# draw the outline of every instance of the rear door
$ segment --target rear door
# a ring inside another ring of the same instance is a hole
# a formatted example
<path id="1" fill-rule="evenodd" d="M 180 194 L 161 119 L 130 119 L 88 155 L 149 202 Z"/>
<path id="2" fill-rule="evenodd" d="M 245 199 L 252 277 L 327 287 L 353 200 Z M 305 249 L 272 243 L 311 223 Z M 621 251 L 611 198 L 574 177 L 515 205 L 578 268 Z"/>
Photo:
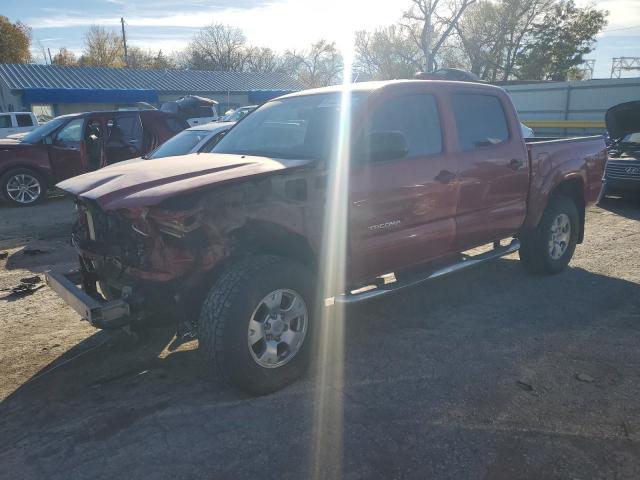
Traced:
<path id="1" fill-rule="evenodd" d="M 372 110 L 370 126 L 365 129 L 369 132 L 384 131 L 399 131 L 405 136 L 408 146 L 408 156 L 398 159 L 374 162 L 369 160 L 363 165 L 353 167 L 350 178 L 351 191 L 349 227 L 350 237 L 351 279 L 364 279 L 426 262 L 450 252 L 455 240 L 455 214 L 457 195 L 456 169 L 455 160 L 447 155 L 441 121 L 438 98 L 427 90 L 418 90 L 413 86 L 410 93 L 400 92 L 387 98 Z"/>
<path id="2" fill-rule="evenodd" d="M 56 182 L 78 175 L 84 172 L 84 144 L 83 140 L 85 119 L 81 118 L 70 120 L 70 121 L 52 137 L 52 144 L 48 145 L 49 156 L 53 169 Z"/>
<path id="3" fill-rule="evenodd" d="M 105 147 L 106 163 L 111 164 L 137 157 L 143 155 L 143 130 L 139 113 L 126 113 L 124 114 L 118 114 L 108 121 L 107 134 L 107 139 Z"/>
<path id="4" fill-rule="evenodd" d="M 526 202 L 529 183 L 528 158 L 515 113 L 505 98 L 484 90 L 475 92 L 466 90 L 451 93 L 451 102 L 457 133 L 457 151 L 460 187 L 456 220 L 458 248 L 462 250 L 514 234 L 523 223 L 526 213 Z"/>

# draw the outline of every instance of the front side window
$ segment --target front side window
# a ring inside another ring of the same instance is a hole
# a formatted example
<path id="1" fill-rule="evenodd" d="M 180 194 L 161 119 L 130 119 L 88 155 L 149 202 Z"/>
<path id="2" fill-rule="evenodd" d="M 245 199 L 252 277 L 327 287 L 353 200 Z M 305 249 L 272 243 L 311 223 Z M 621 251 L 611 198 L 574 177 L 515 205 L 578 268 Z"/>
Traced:
<path id="1" fill-rule="evenodd" d="M 263 156 L 287 159 L 327 159 L 334 145 L 339 128 L 341 97 L 341 93 L 327 93 L 293 97 L 272 101 L 263 105 L 228 132 L 214 148 L 212 152 Z M 351 93 L 351 105 L 353 109 L 366 94 Z"/>
<path id="2" fill-rule="evenodd" d="M 33 126 L 33 121 L 31 115 L 27 114 L 16 114 L 16 120 L 19 127 L 28 127 Z"/>
<path id="3" fill-rule="evenodd" d="M 442 153 L 442 134 L 436 101 L 433 95 L 427 94 L 415 94 L 402 96 L 388 100 L 374 111 L 371 121 L 370 133 L 393 131 L 399 132 L 404 135 L 408 148 L 407 157 L 415 157 Z"/>
<path id="4" fill-rule="evenodd" d="M 53 133 L 57 129 L 63 125 L 67 120 L 67 118 L 59 117 L 39 126 L 30 132 L 25 136 L 21 140 L 22 143 L 27 143 L 34 144 L 40 142 L 44 137 Z"/>
<path id="5" fill-rule="evenodd" d="M 76 119 L 71 121 L 63 128 L 59 132 L 56 137 L 56 141 L 61 143 L 74 142 L 79 142 L 82 140 L 83 132 L 84 119 Z"/>
<path id="6" fill-rule="evenodd" d="M 506 116 L 499 98 L 491 95 L 475 94 L 454 94 L 452 100 L 453 109 L 458 131 L 459 142 L 462 149 L 466 151 L 498 144 L 507 140 L 509 135 Z"/>

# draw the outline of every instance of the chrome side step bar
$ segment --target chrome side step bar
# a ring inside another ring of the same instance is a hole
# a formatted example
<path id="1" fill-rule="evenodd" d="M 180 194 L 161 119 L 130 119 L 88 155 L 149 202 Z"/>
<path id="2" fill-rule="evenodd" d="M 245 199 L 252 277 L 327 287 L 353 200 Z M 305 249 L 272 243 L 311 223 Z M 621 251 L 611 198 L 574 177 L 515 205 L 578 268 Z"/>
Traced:
<path id="1" fill-rule="evenodd" d="M 334 303 L 347 304 L 355 303 L 380 297 L 385 295 L 394 293 L 400 290 L 416 286 L 428 281 L 492 260 L 496 259 L 514 252 L 520 248 L 520 241 L 514 238 L 509 245 L 501 246 L 497 243 L 494 244 L 494 249 L 474 256 L 468 256 L 464 255 L 460 261 L 429 273 L 425 275 L 419 273 L 403 280 L 381 285 L 375 288 L 357 293 L 346 293 L 335 296 L 332 303 L 329 298 L 325 301 L 325 305 L 330 305 Z"/>

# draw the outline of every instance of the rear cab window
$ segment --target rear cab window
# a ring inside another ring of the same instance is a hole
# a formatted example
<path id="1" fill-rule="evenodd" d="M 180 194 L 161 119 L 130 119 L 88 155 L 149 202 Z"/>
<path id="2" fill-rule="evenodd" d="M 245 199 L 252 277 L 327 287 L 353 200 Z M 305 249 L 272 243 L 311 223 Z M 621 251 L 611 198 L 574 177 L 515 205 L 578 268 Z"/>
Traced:
<path id="1" fill-rule="evenodd" d="M 34 125 L 32 117 L 30 114 L 15 114 L 18 127 L 29 127 Z"/>
<path id="2" fill-rule="evenodd" d="M 509 139 L 509 132 L 506 115 L 500 99 L 496 96 L 486 94 L 456 93 L 452 95 L 452 106 L 458 132 L 458 138 L 461 149 L 467 151 L 501 144 Z"/>
<path id="3" fill-rule="evenodd" d="M 407 143 L 408 153 L 404 158 L 428 156 L 442 153 L 443 149 L 442 133 L 437 105 L 435 97 L 430 94 L 409 94 L 393 98 L 386 101 L 373 112 L 369 133 L 374 133 L 388 131 L 398 131 L 404 135 Z"/>

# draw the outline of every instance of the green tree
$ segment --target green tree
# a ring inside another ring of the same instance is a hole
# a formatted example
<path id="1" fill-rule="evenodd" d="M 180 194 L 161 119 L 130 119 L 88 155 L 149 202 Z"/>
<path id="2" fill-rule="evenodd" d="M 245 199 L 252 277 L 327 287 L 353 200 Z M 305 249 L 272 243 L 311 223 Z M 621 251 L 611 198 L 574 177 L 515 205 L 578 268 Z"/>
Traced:
<path id="1" fill-rule="evenodd" d="M 27 63 L 31 61 L 30 47 L 31 43 L 31 29 L 25 24 L 19 21 L 13 23 L 5 16 L 0 16 L 0 63 Z"/>
<path id="2" fill-rule="evenodd" d="M 574 74 L 577 66 L 583 63 L 583 56 L 593 50 L 596 35 L 602 30 L 607 23 L 607 11 L 599 10 L 592 6 L 577 8 L 573 0 L 561 0 L 535 26 L 531 41 L 524 51 L 518 62 L 518 77 L 522 78 L 540 80 L 567 80 L 569 76 Z"/>

